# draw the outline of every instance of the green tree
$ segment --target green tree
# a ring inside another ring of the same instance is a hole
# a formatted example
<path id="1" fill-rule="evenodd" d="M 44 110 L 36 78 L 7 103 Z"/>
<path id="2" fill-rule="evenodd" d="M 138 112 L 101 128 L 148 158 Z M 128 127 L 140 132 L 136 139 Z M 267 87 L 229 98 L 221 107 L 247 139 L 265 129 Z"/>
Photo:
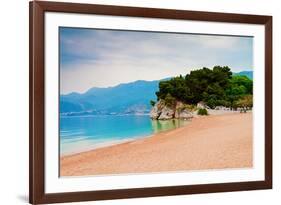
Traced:
<path id="1" fill-rule="evenodd" d="M 156 102 L 152 100 L 150 100 L 150 103 L 152 107 L 156 104 Z"/>
<path id="2" fill-rule="evenodd" d="M 187 104 L 191 104 L 195 105 L 201 101 L 205 102 L 209 107 L 213 108 L 220 105 L 229 107 L 233 108 L 237 105 L 237 101 L 246 95 L 252 95 L 253 91 L 253 83 L 250 79 L 245 76 L 233 76 L 230 68 L 226 66 L 216 66 L 211 69 L 204 67 L 201 69 L 194 70 L 185 76 L 180 76 L 172 78 L 168 80 L 162 81 L 159 84 L 159 90 L 156 94 L 159 101 L 161 99 L 166 100 L 170 103 L 178 100 L 183 102 Z"/>
<path id="3" fill-rule="evenodd" d="M 165 98 L 164 100 L 166 105 L 171 108 L 174 108 L 176 104 L 176 98 L 175 98 L 169 93 L 168 93 Z"/>
<path id="4" fill-rule="evenodd" d="M 227 90 L 226 91 L 227 99 L 230 103 L 230 107 L 232 108 L 236 108 L 237 106 L 235 103 L 241 98 L 246 95 L 252 95 L 253 91 L 253 82 L 248 77 L 244 76 L 233 76 L 229 81 L 229 86 Z"/>
<path id="5" fill-rule="evenodd" d="M 244 96 L 240 99 L 237 101 L 236 105 L 241 108 L 243 109 L 241 110 L 245 112 L 253 107 L 253 96 L 251 95 L 246 95 Z"/>

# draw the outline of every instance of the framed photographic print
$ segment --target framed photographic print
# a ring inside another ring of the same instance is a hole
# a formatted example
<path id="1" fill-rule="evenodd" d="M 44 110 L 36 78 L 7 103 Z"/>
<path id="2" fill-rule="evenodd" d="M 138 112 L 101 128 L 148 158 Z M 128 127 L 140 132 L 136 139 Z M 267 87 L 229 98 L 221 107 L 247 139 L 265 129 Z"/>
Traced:
<path id="1" fill-rule="evenodd" d="M 30 5 L 30 202 L 34 204 L 174 195 L 264 189 L 270 189 L 272 184 L 272 16 L 266 16 L 160 9 L 32 1 Z"/>

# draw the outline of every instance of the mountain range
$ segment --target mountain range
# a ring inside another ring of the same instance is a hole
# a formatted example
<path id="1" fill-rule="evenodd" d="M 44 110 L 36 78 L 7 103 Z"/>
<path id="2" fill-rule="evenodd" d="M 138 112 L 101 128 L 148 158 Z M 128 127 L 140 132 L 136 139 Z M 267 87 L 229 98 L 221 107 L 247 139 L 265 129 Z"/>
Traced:
<path id="1" fill-rule="evenodd" d="M 238 75 L 241 76 L 246 76 L 250 79 L 253 80 L 253 71 L 242 71 L 238 73 L 233 73 L 234 76 Z"/>
<path id="2" fill-rule="evenodd" d="M 102 88 L 97 88 L 95 87 L 90 89 L 86 92 L 82 94 L 76 93 L 71 93 L 67 95 L 60 95 L 60 113 L 68 113 L 72 112 L 71 115 L 92 114 L 139 114 L 148 113 L 150 109 L 150 100 L 156 100 L 155 92 L 158 91 L 158 87 L 159 81 L 148 81 L 141 80 L 129 83 L 121 84 L 114 87 Z"/>
<path id="3" fill-rule="evenodd" d="M 109 114 L 113 115 L 116 114 L 148 114 L 151 108 L 150 101 L 152 100 L 156 101 L 156 95 L 154 93 L 158 91 L 159 80 L 151 81 L 139 80 L 129 83 L 120 84 L 114 87 L 102 88 L 93 87 L 84 93 L 78 93 L 74 92 L 69 94 L 64 95 L 60 95 L 60 113 L 63 115 L 86 115 Z M 246 76 L 251 79 L 253 78 L 253 71 L 243 71 L 238 73 L 233 73 L 233 75 L 242 75 Z"/>

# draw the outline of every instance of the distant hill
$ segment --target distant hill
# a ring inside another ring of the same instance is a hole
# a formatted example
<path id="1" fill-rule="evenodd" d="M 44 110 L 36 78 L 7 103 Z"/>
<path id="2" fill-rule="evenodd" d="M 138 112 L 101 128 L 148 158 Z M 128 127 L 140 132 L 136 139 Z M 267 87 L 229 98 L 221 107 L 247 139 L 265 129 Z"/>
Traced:
<path id="1" fill-rule="evenodd" d="M 71 93 L 67 95 L 60 95 L 60 113 L 80 112 L 80 114 L 120 114 L 118 113 L 126 114 L 135 113 L 133 114 L 144 113 L 148 113 L 151 107 L 150 104 L 150 100 L 156 100 L 155 92 L 158 91 L 158 87 L 159 81 L 148 81 L 141 80 L 133 82 L 121 84 L 114 87 L 102 88 L 97 88 L 95 87 L 90 89 L 85 93 L 81 94 L 77 93 Z"/>
<path id="2" fill-rule="evenodd" d="M 246 76 L 250 79 L 253 80 L 253 71 L 242 71 L 238 73 L 233 73 L 234 77 L 236 75 L 242 76 Z"/>

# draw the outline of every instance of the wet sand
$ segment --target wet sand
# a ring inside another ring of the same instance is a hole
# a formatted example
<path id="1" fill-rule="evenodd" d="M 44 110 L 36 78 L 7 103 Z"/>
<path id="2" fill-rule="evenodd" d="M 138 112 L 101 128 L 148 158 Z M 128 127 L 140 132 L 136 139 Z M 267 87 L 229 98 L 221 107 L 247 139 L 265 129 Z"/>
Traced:
<path id="1" fill-rule="evenodd" d="M 253 163 L 252 148 L 253 150 L 252 127 L 252 113 L 233 113 L 222 115 L 213 115 L 202 117 L 192 119 L 191 123 L 183 127 L 168 131 L 156 134 L 150 137 L 94 150 L 61 157 L 60 164 L 60 176 L 67 176 L 102 175 L 109 174 L 142 173 L 153 172 L 185 171 L 190 170 L 222 169 L 231 168 L 241 168 L 252 167 Z"/>

